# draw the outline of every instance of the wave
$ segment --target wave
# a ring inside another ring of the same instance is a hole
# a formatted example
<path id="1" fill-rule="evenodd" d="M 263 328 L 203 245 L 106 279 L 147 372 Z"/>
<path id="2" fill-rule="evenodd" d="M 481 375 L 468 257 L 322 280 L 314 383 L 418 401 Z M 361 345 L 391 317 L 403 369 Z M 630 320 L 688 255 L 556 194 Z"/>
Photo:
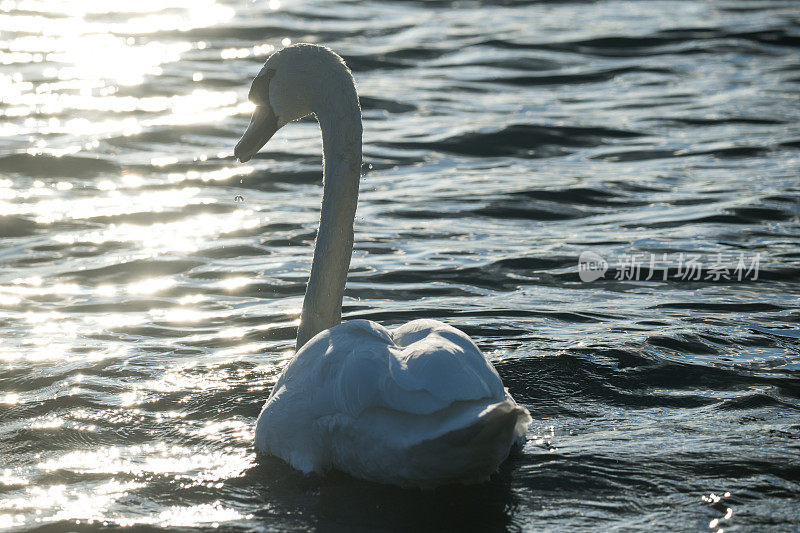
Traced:
<path id="1" fill-rule="evenodd" d="M 528 157 L 549 157 L 567 153 L 569 148 L 599 146 L 611 140 L 636 138 L 644 135 L 637 132 L 597 127 L 559 126 L 551 126 L 527 124 L 512 124 L 492 132 L 469 132 L 439 140 L 412 142 L 382 142 L 377 145 L 412 150 L 430 150 L 479 157 L 500 157 L 505 156 Z"/>

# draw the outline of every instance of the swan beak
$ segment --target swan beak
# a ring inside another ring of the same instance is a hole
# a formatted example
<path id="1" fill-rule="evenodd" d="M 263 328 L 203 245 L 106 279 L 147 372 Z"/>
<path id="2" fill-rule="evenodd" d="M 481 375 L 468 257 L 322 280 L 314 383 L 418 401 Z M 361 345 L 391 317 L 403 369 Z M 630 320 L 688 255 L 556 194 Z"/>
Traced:
<path id="1" fill-rule="evenodd" d="M 237 144 L 234 151 L 234 156 L 242 163 L 249 161 L 269 140 L 279 128 L 277 118 L 269 105 L 256 107 L 252 115 L 250 124 L 240 140 Z"/>

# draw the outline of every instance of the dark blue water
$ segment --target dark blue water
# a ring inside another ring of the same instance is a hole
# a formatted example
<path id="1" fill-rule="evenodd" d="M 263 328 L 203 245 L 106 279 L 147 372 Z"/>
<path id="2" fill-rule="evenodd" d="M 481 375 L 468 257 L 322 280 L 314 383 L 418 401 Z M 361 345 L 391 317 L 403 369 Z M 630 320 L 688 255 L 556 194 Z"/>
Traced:
<path id="1" fill-rule="evenodd" d="M 800 12 L 795 1 L 621 2 L 427 2 L 144 0 L 136 2 L 8 0 L 0 3 L 0 474 L 0 529 L 53 532 L 124 527 L 128 530 L 219 528 L 236 531 L 375 529 L 563 530 L 567 528 L 738 531 L 797 530 L 800 486 L 800 200 Z M 365 121 L 365 162 L 345 318 L 369 318 L 391 326 L 419 317 L 441 318 L 472 336 L 534 419 L 525 448 L 484 485 L 415 492 L 361 482 L 340 474 L 304 477 L 276 460 L 257 458 L 252 445 L 254 420 L 292 350 L 318 216 L 321 187 L 319 131 L 311 120 L 284 128 L 256 159 L 239 166 L 231 153 L 250 116 L 246 90 L 268 52 L 300 40 L 326 44 L 344 56 L 358 81 Z M 581 281 L 578 259 L 593 256 L 601 279 Z"/>

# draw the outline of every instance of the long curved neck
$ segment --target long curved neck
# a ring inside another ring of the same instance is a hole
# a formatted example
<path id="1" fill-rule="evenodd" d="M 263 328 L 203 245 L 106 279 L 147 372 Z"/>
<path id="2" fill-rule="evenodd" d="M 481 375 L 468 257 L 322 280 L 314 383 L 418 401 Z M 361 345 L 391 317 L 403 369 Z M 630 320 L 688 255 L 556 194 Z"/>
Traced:
<path id="1" fill-rule="evenodd" d="M 362 127 L 359 103 L 352 77 L 348 74 L 341 81 L 341 87 L 333 85 L 314 107 L 321 128 L 323 149 L 323 194 L 320 219 L 309 280 L 305 296 L 297 338 L 297 351 L 316 334 L 341 322 L 342 301 L 353 248 L 353 226 L 357 205 L 362 153 Z"/>

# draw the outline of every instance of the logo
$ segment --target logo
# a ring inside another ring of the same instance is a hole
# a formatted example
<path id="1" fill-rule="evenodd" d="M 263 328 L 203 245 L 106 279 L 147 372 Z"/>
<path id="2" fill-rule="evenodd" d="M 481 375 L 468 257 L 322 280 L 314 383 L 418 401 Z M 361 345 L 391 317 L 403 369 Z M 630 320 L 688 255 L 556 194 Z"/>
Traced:
<path id="1" fill-rule="evenodd" d="M 604 260 L 602 256 L 590 251 L 585 251 L 580 254 L 578 265 L 579 276 L 582 282 L 590 282 L 603 277 L 608 269 L 608 263 Z"/>

